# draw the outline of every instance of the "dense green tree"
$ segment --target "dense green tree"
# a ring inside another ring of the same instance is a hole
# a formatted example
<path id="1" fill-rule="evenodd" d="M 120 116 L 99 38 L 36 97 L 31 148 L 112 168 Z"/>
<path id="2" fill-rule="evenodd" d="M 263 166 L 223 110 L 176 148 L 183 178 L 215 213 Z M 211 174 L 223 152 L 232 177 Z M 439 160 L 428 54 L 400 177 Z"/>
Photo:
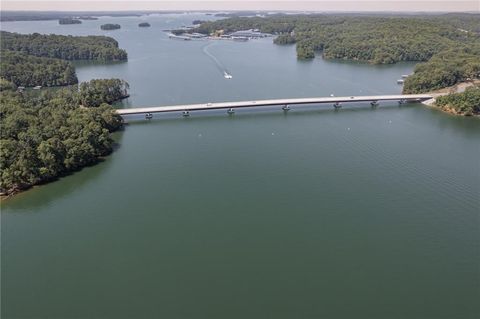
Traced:
<path id="1" fill-rule="evenodd" d="M 0 77 L 12 83 L 17 86 L 24 86 L 28 87 L 40 85 L 41 86 L 58 86 L 69 85 L 78 83 L 74 67 L 70 62 L 57 59 L 35 57 L 20 52 L 16 52 L 5 50 L 0 51 Z"/>
<path id="2" fill-rule="evenodd" d="M 0 77 L 0 91 L 11 90 L 16 90 L 17 88 L 17 86 L 13 83 L 12 82 Z M 0 75 L 1 73 L 1 68 L 2 70 L 1 64 L 1 60 L 0 63 Z"/>
<path id="3" fill-rule="evenodd" d="M 289 34 L 284 34 L 280 35 L 274 39 L 274 43 L 279 45 L 283 45 L 294 44 L 296 41 L 295 37 L 288 33 Z"/>
<path id="4" fill-rule="evenodd" d="M 88 107 L 96 107 L 104 103 L 111 103 L 124 98 L 128 97 L 128 91 L 129 87 L 128 83 L 122 80 L 118 79 L 95 79 L 88 82 L 84 82 L 80 84 L 79 93 L 80 91 L 80 102 L 83 106 Z"/>
<path id="5" fill-rule="evenodd" d="M 5 193 L 10 193 L 18 191 L 39 183 L 46 182 L 66 173 L 97 161 L 100 156 L 105 156 L 111 152 L 113 143 L 110 133 L 118 129 L 122 123 L 121 118 L 109 104 L 103 104 L 95 108 L 85 108 L 80 106 L 81 95 L 75 86 L 64 89 L 26 94 L 10 91 L 0 92 L 0 124 L 2 128 L 0 132 L 0 192 Z"/>
<path id="6" fill-rule="evenodd" d="M 117 24 L 104 24 L 100 26 L 101 30 L 113 30 L 120 29 L 121 27 L 121 25 Z"/>
<path id="7" fill-rule="evenodd" d="M 63 18 L 59 19 L 59 21 L 60 26 L 61 25 L 76 24 L 81 24 L 82 22 L 81 20 L 70 18 Z"/>
<path id="8" fill-rule="evenodd" d="M 464 92 L 460 93 L 456 93 L 438 97 L 436 98 L 435 105 L 442 108 L 446 109 L 447 108 L 454 109 L 457 113 L 467 115 L 467 116 L 476 115 L 480 114 L 480 85 L 476 85 L 467 88 Z"/>
<path id="9" fill-rule="evenodd" d="M 222 29 L 226 33 L 245 29 L 257 28 L 261 31 L 278 35 L 273 42 L 277 44 L 296 43 L 298 59 L 310 59 L 320 52 L 325 59 L 342 59 L 360 61 L 378 64 L 389 64 L 401 61 L 415 61 L 428 63 L 418 65 L 413 76 L 406 79 L 405 92 L 422 92 L 455 84 L 468 78 L 479 78 L 478 68 L 480 39 L 480 14 L 455 14 L 420 16 L 409 16 L 393 15 L 388 17 L 375 15 L 329 15 L 313 14 L 311 15 L 273 15 L 265 17 L 234 17 L 226 19 L 206 22 L 191 31 L 209 34 Z"/>
<path id="10" fill-rule="evenodd" d="M 21 52 L 30 55 L 41 57 L 55 58 L 65 60 L 89 60 L 112 61 L 119 61 L 127 59 L 127 54 L 125 50 L 119 49 L 117 41 L 112 38 L 103 36 L 82 36 L 42 35 L 37 33 L 31 34 L 22 34 L 0 31 L 0 44 L 2 49 Z"/>
<path id="11" fill-rule="evenodd" d="M 427 62 L 419 64 L 415 67 L 414 74 L 406 79 L 404 85 L 404 93 L 420 93 L 451 86 L 457 83 L 471 79 L 480 78 L 480 45 L 473 45 L 469 47 L 462 46 L 450 49 L 442 52 L 434 56 Z"/>

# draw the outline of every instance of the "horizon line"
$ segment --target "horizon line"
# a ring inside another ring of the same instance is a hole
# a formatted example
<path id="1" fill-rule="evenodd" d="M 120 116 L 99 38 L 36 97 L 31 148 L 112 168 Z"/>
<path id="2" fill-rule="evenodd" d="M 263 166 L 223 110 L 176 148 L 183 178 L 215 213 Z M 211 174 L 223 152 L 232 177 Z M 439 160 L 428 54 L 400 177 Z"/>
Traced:
<path id="1" fill-rule="evenodd" d="M 293 1 L 289 0 L 277 1 L 255 1 L 249 0 L 239 1 L 235 0 L 225 1 L 200 0 L 166 1 L 119 1 L 115 0 L 81 1 L 76 0 L 68 1 L 23 1 L 1 0 L 1 11 L 62 11 L 66 12 L 89 11 L 116 11 L 120 12 L 127 11 L 226 11 L 269 11 L 340 12 L 474 12 L 480 12 L 480 1 L 476 0 L 443 1 L 429 0 L 340 0 L 334 1 L 330 0 L 307 0 Z"/>
<path id="2" fill-rule="evenodd" d="M 147 13 L 170 12 L 186 12 L 190 13 L 199 12 L 261 12 L 278 12 L 282 13 L 295 12 L 304 12 L 321 13 L 325 12 L 356 13 L 461 13 L 480 14 L 480 11 L 464 10 L 459 11 L 443 10 L 387 10 L 349 10 L 333 9 L 321 10 L 305 9 L 301 10 L 289 9 L 231 9 L 227 10 L 217 9 L 141 9 L 137 10 L 133 9 L 73 9 L 69 10 L 59 9 L 5 9 L 7 10 L 0 9 L 0 13 L 5 12 L 62 12 L 66 13 L 77 12 L 88 12 L 92 13 L 99 12 L 130 12 Z"/>

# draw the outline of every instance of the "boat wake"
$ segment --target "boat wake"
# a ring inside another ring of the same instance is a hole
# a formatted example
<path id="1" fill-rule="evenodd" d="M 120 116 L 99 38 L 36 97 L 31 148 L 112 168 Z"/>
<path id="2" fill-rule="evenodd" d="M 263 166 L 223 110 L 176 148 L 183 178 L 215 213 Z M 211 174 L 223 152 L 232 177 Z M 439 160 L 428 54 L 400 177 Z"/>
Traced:
<path id="1" fill-rule="evenodd" d="M 208 47 L 214 44 L 213 42 L 206 45 L 202 48 L 202 51 L 213 61 L 217 68 L 226 80 L 227 79 L 232 79 L 233 77 L 229 72 L 227 69 L 219 59 L 214 55 L 210 52 L 209 53 Z"/>

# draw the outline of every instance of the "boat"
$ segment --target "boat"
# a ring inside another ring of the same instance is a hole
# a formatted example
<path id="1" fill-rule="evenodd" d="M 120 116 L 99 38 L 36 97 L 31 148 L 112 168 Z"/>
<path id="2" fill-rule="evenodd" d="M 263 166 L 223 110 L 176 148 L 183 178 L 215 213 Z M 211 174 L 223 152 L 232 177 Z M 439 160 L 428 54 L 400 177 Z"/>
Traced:
<path id="1" fill-rule="evenodd" d="M 179 36 L 172 34 L 170 34 L 169 37 L 171 39 L 183 40 L 187 41 L 191 40 L 191 38 L 186 36 Z"/>
<path id="2" fill-rule="evenodd" d="M 224 72 L 224 78 L 227 79 L 231 79 L 234 77 L 232 75 L 225 71 Z"/>
<path id="3" fill-rule="evenodd" d="M 397 84 L 403 84 L 404 82 L 404 80 L 402 79 L 398 79 L 397 82 Z"/>
<path id="4" fill-rule="evenodd" d="M 240 36 L 234 36 L 232 37 L 233 41 L 236 41 L 245 42 L 249 40 L 248 37 Z"/>

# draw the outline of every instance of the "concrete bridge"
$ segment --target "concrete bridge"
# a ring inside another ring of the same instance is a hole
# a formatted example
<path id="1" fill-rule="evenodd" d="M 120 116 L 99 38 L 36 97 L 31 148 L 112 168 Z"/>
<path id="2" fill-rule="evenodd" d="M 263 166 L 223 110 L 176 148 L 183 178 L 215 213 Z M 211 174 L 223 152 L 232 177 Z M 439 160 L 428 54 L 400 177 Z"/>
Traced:
<path id="1" fill-rule="evenodd" d="M 117 113 L 122 116 L 126 115 L 145 114 L 146 118 L 151 118 L 153 113 L 178 112 L 182 112 L 184 116 L 188 116 L 190 111 L 196 111 L 222 109 L 227 109 L 229 114 L 235 113 L 235 109 L 239 109 L 252 107 L 281 106 L 284 111 L 290 110 L 290 106 L 295 105 L 331 104 L 336 108 L 340 108 L 343 103 L 347 103 L 370 102 L 372 106 L 376 106 L 382 101 L 397 101 L 400 103 L 425 101 L 434 98 L 431 94 L 408 94 L 406 95 L 387 95 L 365 96 L 329 97 L 300 98 L 288 99 L 277 99 L 249 101 L 227 102 L 196 104 L 165 106 L 117 109 Z"/>

